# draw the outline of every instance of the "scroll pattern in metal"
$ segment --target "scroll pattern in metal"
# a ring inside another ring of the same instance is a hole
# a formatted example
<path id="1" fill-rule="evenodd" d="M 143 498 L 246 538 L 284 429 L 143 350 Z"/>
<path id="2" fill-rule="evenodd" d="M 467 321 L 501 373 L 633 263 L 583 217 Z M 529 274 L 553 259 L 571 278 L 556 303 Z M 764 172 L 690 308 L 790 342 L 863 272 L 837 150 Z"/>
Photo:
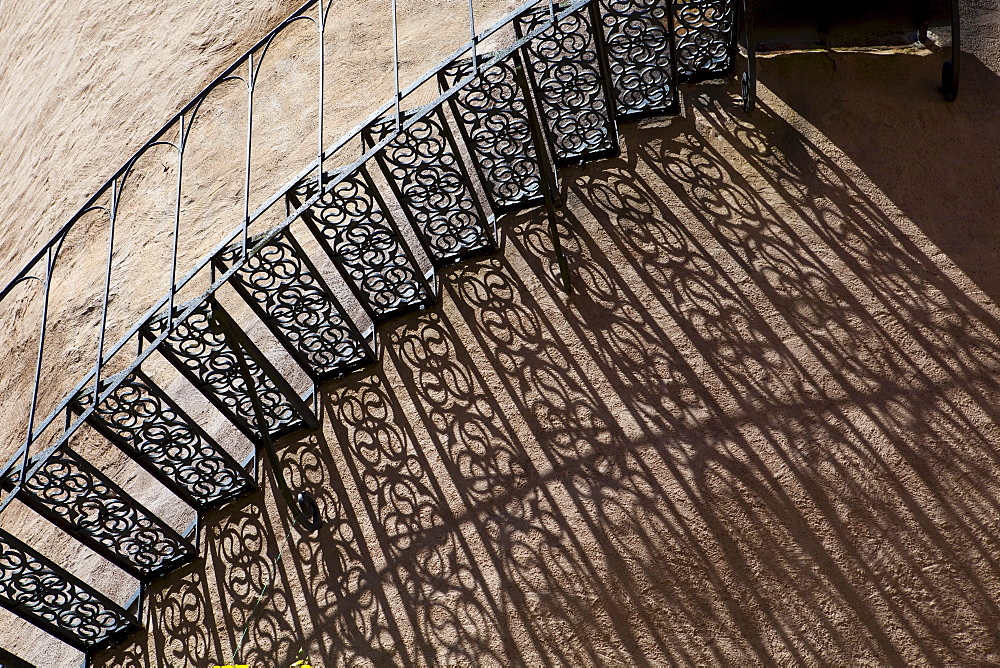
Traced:
<path id="1" fill-rule="evenodd" d="M 496 246 L 492 234 L 492 219 L 487 218 L 474 192 L 466 169 L 440 106 L 396 136 L 396 119 L 383 120 L 368 127 L 365 132 L 366 140 L 373 144 L 389 136 L 395 135 L 376 155 L 376 159 L 402 208 L 409 218 L 428 256 L 436 266 L 442 266 L 493 250 Z"/>
<path id="2" fill-rule="evenodd" d="M 516 53 L 509 58 L 483 69 L 464 87 L 448 100 L 454 115 L 458 120 L 461 133 L 471 152 L 491 206 L 498 213 L 508 213 L 543 203 L 542 179 L 537 148 L 533 143 L 528 106 L 528 95 L 521 85 L 517 72 L 519 62 Z M 473 74 L 472 59 L 464 59 L 451 65 L 438 74 L 442 89 L 447 89 Z M 479 57 L 481 63 L 489 59 L 486 54 Z"/>
<path id="3" fill-rule="evenodd" d="M 89 424 L 114 443 L 174 493 L 198 510 L 204 510 L 221 505 L 254 489 L 255 483 L 248 473 L 147 376 L 139 369 L 122 379 L 120 384 L 97 408 L 88 419 Z M 74 401 L 74 409 L 81 413 L 93 403 L 93 393 L 87 390 Z"/>
<path id="4" fill-rule="evenodd" d="M 432 290 L 366 170 L 362 167 L 322 194 L 313 208 L 303 218 L 342 274 L 355 296 L 375 322 L 425 307 L 433 303 L 435 297 Z M 316 183 L 313 179 L 300 187 L 296 195 L 304 200 L 316 193 Z"/>
<path id="5" fill-rule="evenodd" d="M 273 438 L 315 422 L 311 412 L 287 383 L 219 305 L 209 300 L 201 304 L 167 336 L 159 350 L 224 414 L 253 441 L 262 443 L 263 435 L 258 428 L 251 391 L 260 402 L 267 430 Z M 167 318 L 161 317 L 148 324 L 144 334 L 151 339 L 160 334 Z M 248 388 L 239 362 L 242 357 L 254 381 L 254 387 Z M 218 323 L 224 323 L 239 340 L 229 340 L 232 335 L 222 330 Z"/>
<path id="6" fill-rule="evenodd" d="M 37 512 L 48 518 L 59 527 L 140 580 L 149 581 L 195 558 L 195 548 L 161 520 L 150 512 L 95 467 L 66 445 L 51 454 L 23 486 L 20 498 Z"/>
<path id="7" fill-rule="evenodd" d="M 232 284 L 293 357 L 315 381 L 320 382 L 349 373 L 375 361 L 374 353 L 307 255 L 289 231 L 285 231 L 266 243 L 234 275 Z M 217 258 L 217 264 L 224 270 L 238 262 L 242 254 L 241 246 L 233 246 L 223 251 Z"/>
<path id="8" fill-rule="evenodd" d="M 670 0 L 600 0 L 601 15 L 610 70 L 616 98 L 616 112 L 619 119 L 679 113 L 679 102 L 677 88 L 677 75 L 673 51 L 672 20 L 670 13 Z"/>
<path id="9" fill-rule="evenodd" d="M 541 109 L 556 166 L 617 155 L 619 148 L 616 126 L 609 93 L 606 68 L 595 28 L 594 2 L 559 20 L 524 46 L 527 67 L 535 97 Z M 548 10 L 543 8 L 518 17 L 514 25 L 519 38 L 528 33 L 547 24 L 551 18 Z"/>
<path id="10" fill-rule="evenodd" d="M 674 12 L 674 29 L 677 66 L 681 81 L 695 81 L 725 75 L 731 72 L 734 66 L 736 43 L 735 31 L 737 8 L 737 0 L 673 0 Z"/>
<path id="11" fill-rule="evenodd" d="M 0 529 L 0 604 L 27 621 L 83 652 L 92 652 L 114 644 L 140 627 L 135 617 L 98 592 L 63 570 L 33 549 Z"/>

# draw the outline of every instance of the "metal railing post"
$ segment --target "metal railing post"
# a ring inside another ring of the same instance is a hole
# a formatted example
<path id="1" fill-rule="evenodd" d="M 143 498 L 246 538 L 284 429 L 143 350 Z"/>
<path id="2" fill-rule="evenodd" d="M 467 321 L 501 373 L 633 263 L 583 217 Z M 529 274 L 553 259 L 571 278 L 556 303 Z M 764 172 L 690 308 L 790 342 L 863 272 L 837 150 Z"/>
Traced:
<path id="1" fill-rule="evenodd" d="M 94 406 L 98 404 L 101 376 L 101 372 L 103 365 L 103 355 L 110 295 L 110 287 L 112 272 L 114 239 L 117 219 L 119 199 L 121 195 L 121 184 L 117 181 L 113 184 L 112 191 L 107 258 L 106 263 L 102 313 L 95 370 L 94 393 Z M 122 178 L 122 184 L 127 176 L 128 172 Z"/>
<path id="2" fill-rule="evenodd" d="M 325 41 L 326 13 L 327 3 L 321 3 L 319 7 L 317 29 L 318 29 L 319 49 L 318 118 L 318 169 L 317 180 L 319 192 L 323 192 L 324 172 L 324 124 L 325 102 Z"/>
<path id="3" fill-rule="evenodd" d="M 561 280 L 565 291 L 572 294 L 573 290 L 567 259 L 558 232 L 556 205 L 557 200 L 556 187 L 556 168 L 550 157 L 547 140 L 533 102 L 528 93 L 529 89 L 523 67 L 517 67 L 516 76 L 525 96 L 526 115 L 529 121 L 533 141 L 536 147 L 541 175 L 540 183 L 549 224 L 549 235 L 557 260 Z"/>
<path id="4" fill-rule="evenodd" d="M 247 124 L 246 147 L 244 197 L 244 217 L 242 233 L 242 248 L 244 259 L 248 253 L 248 233 L 250 221 L 250 191 L 253 123 L 253 104 L 255 75 L 252 52 L 247 61 L 248 77 L 246 83 L 248 91 L 247 114 Z"/>
<path id="5" fill-rule="evenodd" d="M 46 268 L 43 291 L 42 314 L 31 400 L 29 408 L 28 422 L 18 480 L 18 486 L 23 485 L 30 454 L 30 448 L 34 439 L 33 431 L 36 417 L 38 397 L 40 389 L 41 371 L 44 353 L 50 295 L 51 281 L 55 259 L 53 252 L 53 247 L 50 246 L 46 255 Z"/>
<path id="6" fill-rule="evenodd" d="M 175 210 L 172 243 L 169 302 L 168 307 L 168 329 L 172 329 L 176 294 L 176 282 L 179 239 L 179 229 L 182 201 L 182 183 L 184 150 L 186 141 L 185 130 L 185 116 L 181 114 L 178 139 L 178 172 L 177 177 Z"/>

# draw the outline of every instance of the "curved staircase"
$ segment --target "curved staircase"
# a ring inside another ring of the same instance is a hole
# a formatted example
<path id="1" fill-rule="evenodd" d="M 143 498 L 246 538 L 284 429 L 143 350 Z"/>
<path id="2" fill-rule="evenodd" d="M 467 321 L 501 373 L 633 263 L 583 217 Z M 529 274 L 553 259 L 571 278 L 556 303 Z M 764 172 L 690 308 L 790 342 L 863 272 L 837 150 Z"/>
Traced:
<path id="1" fill-rule="evenodd" d="M 364 154 L 350 165 L 328 166 L 329 150 L 271 201 L 285 201 L 289 213 L 281 224 L 257 236 L 236 229 L 202 265 L 213 272 L 212 288 L 193 300 L 176 305 L 174 289 L 125 337 L 141 350 L 125 369 L 103 378 L 103 367 L 126 346 L 120 342 L 103 351 L 98 367 L 43 421 L 30 416 L 24 447 L 5 465 L 0 479 L 8 493 L 0 509 L 18 501 L 139 581 L 142 586 L 199 557 L 196 526 L 181 536 L 69 444 L 80 425 L 89 425 L 200 515 L 255 490 L 258 454 L 273 457 L 273 441 L 294 431 L 318 427 L 310 393 L 299 394 L 216 295 L 223 284 L 232 288 L 315 386 L 377 363 L 376 327 L 390 319 L 436 304 L 438 269 L 496 251 L 504 215 L 534 207 L 546 207 L 564 285 L 571 290 L 572 280 L 559 248 L 553 220 L 559 200 L 558 168 L 618 155 L 618 121 L 680 112 L 678 85 L 742 73 L 744 109 L 751 110 L 754 98 L 754 52 L 745 5 L 735 0 L 579 0 L 557 5 L 529 2 L 480 35 L 422 79 L 436 77 L 440 94 L 434 102 L 411 109 L 397 108 L 404 92 L 338 146 L 360 138 Z M 0 604 L 88 656 L 121 642 L 140 626 L 139 618 L 11 534 L 0 531 Z M 154 353 L 166 360 L 257 447 L 249 461 L 239 462 L 142 369 Z M 301 512 L 295 521 L 307 532 L 321 522 L 312 499 L 278 481 L 289 502 Z M 63 230 L 0 296 L 4 299 L 43 257 L 51 268 L 67 230 Z M 499 51 L 478 53 L 476 44 L 511 26 L 514 40 Z M 67 425 L 45 449 L 38 446 L 41 433 L 54 429 L 62 415 Z M 316 264 L 320 259 L 334 266 L 343 284 L 333 286 Z M 291 18 L 328 10 L 327 3 L 309 2 Z M 346 293 L 361 307 L 361 316 L 343 305 Z M 27 665 L 12 655 L 0 654 L 2 665 Z"/>

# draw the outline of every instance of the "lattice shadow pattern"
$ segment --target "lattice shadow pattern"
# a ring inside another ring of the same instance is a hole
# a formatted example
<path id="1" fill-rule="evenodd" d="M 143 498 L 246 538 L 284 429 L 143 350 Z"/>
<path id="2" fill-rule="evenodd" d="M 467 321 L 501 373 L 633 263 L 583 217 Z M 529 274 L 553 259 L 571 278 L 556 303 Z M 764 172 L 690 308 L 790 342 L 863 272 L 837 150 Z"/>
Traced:
<path id="1" fill-rule="evenodd" d="M 312 235 L 343 281 L 343 287 L 373 326 L 436 304 L 437 269 L 497 250 L 496 216 L 544 204 L 550 209 L 559 202 L 558 167 L 619 154 L 617 121 L 678 112 L 678 82 L 728 70 L 734 57 L 735 4 L 722 0 L 576 0 L 550 7 L 529 3 L 508 17 L 518 41 L 515 47 L 446 61 L 435 70 L 442 97 L 431 106 L 379 115 L 358 130 L 369 157 L 342 169 L 303 179 L 283 195 Z M 377 361 L 374 332 L 364 332 L 324 275 L 287 223 L 264 234 L 220 246 L 209 260 L 262 323 L 315 385 L 359 370 Z M 300 396 L 215 295 L 215 288 L 179 307 L 170 298 L 168 312 L 147 318 L 135 330 L 222 414 L 259 448 L 296 430 L 318 426 L 307 395 Z M 199 514 L 254 491 L 256 480 L 137 364 L 68 398 L 66 406 Z M 66 442 L 26 461 L 23 477 L 16 458 L 5 468 L 0 483 L 40 514 L 145 584 L 198 557 L 198 545 L 170 528 Z M 135 616 L 13 537 L 0 532 L 0 604 L 88 655 L 120 641 L 139 626 Z M 372 159 L 389 189 L 385 195 L 372 177 Z"/>

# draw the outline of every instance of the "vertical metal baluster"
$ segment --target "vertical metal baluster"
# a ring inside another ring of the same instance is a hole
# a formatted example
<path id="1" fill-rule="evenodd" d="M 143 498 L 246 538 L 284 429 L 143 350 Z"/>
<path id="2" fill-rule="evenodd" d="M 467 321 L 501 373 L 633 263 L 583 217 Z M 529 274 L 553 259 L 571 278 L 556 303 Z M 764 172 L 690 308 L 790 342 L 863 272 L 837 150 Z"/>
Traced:
<path id="1" fill-rule="evenodd" d="M 248 245 L 248 233 L 250 213 L 250 190 L 251 168 L 252 135 L 253 125 L 252 121 L 254 85 L 255 75 L 253 63 L 253 54 L 249 54 L 247 63 L 248 71 L 248 78 L 246 82 L 248 90 L 246 155 L 245 170 L 244 205 L 244 220 L 242 234 L 242 245 L 243 257 L 247 257 Z"/>
<path id="2" fill-rule="evenodd" d="M 146 590 L 147 584 L 140 580 L 137 601 L 137 608 L 135 618 L 141 622 L 143 615 L 143 613 L 146 607 L 144 604 L 146 596 Z"/>
<path id="3" fill-rule="evenodd" d="M 741 85 L 743 96 L 742 105 L 745 112 L 749 113 L 754 109 L 756 102 L 756 88 L 757 84 L 756 73 L 756 45 L 753 40 L 753 24 L 747 0 L 742 0 L 741 7 L 746 38 L 747 62 L 747 71 L 741 76 Z"/>
<path id="4" fill-rule="evenodd" d="M 680 78 L 678 58 L 676 50 L 676 38 L 675 33 L 676 29 L 674 0 L 667 0 L 666 5 L 667 17 L 668 45 L 671 68 L 671 85 L 673 101 L 672 100 L 673 113 L 680 113 L 680 101 L 679 88 Z"/>
<path id="5" fill-rule="evenodd" d="M 606 48 L 602 17 L 597 2 L 591 2 L 587 7 L 594 44 L 598 62 L 598 71 L 602 79 L 602 86 L 606 99 L 608 118 L 608 131 L 614 139 L 614 143 L 618 145 L 617 134 L 617 102 L 612 83 L 612 76 Z"/>
<path id="6" fill-rule="evenodd" d="M 318 14 L 319 51 L 318 132 L 318 174 L 317 181 L 319 194 L 323 192 L 324 185 L 323 181 L 324 177 L 323 163 L 324 159 L 324 113 L 325 103 L 324 99 L 325 89 L 325 34 L 327 1 L 319 4 Z"/>
<path id="7" fill-rule="evenodd" d="M 396 130 L 397 134 L 401 132 L 401 97 L 399 75 L 399 54 L 398 31 L 397 0 L 391 0 L 392 27 L 392 33 L 394 57 L 395 99 Z"/>
<path id="8" fill-rule="evenodd" d="M 260 398 L 256 391 L 256 383 L 246 361 L 247 355 L 239 338 L 230 326 L 227 319 L 216 317 L 213 311 L 212 322 L 222 334 L 234 351 L 239 372 L 246 385 L 256 423 L 256 427 L 261 436 L 260 445 L 264 450 L 280 493 L 289 509 L 297 509 L 299 513 L 292 518 L 292 525 L 299 524 L 308 532 L 316 531 L 320 525 L 318 510 L 311 495 L 304 491 L 299 493 L 298 497 L 294 496 L 282 474 L 280 464 L 273 447 L 273 442 Z"/>
<path id="9" fill-rule="evenodd" d="M 113 248 L 120 193 L 120 187 L 117 179 L 112 186 L 112 196 L 110 216 L 109 235 L 105 279 L 101 324 L 99 335 L 99 342 L 95 372 L 95 382 L 93 400 L 94 407 L 98 405 L 98 401 L 103 361 L 103 353 L 107 322 L 113 255 Z"/>
<path id="10" fill-rule="evenodd" d="M 958 0 L 951 0 L 952 41 L 950 66 L 946 63 L 943 71 L 947 73 L 943 78 L 944 95 L 947 101 L 952 102 L 956 100 L 960 83 L 961 36 L 961 25 L 960 4 Z"/>
<path id="11" fill-rule="evenodd" d="M 558 202 L 556 188 L 557 178 L 555 165 L 550 159 L 546 144 L 546 138 L 541 126 L 541 122 L 530 98 L 524 68 L 519 66 L 516 70 L 516 78 L 525 98 L 525 106 L 533 141 L 536 147 L 541 175 L 541 184 L 549 225 L 549 235 L 556 257 L 564 289 L 569 293 L 573 292 L 567 260 L 558 233 L 556 207 Z"/>
<path id="12" fill-rule="evenodd" d="M 185 141 L 185 116 L 181 114 L 178 139 L 178 167 L 175 210 L 172 245 L 169 301 L 167 321 L 167 329 L 172 331 L 176 291 L 176 281 L 179 238 L 179 227 L 181 208 L 181 199 L 183 164 Z"/>

